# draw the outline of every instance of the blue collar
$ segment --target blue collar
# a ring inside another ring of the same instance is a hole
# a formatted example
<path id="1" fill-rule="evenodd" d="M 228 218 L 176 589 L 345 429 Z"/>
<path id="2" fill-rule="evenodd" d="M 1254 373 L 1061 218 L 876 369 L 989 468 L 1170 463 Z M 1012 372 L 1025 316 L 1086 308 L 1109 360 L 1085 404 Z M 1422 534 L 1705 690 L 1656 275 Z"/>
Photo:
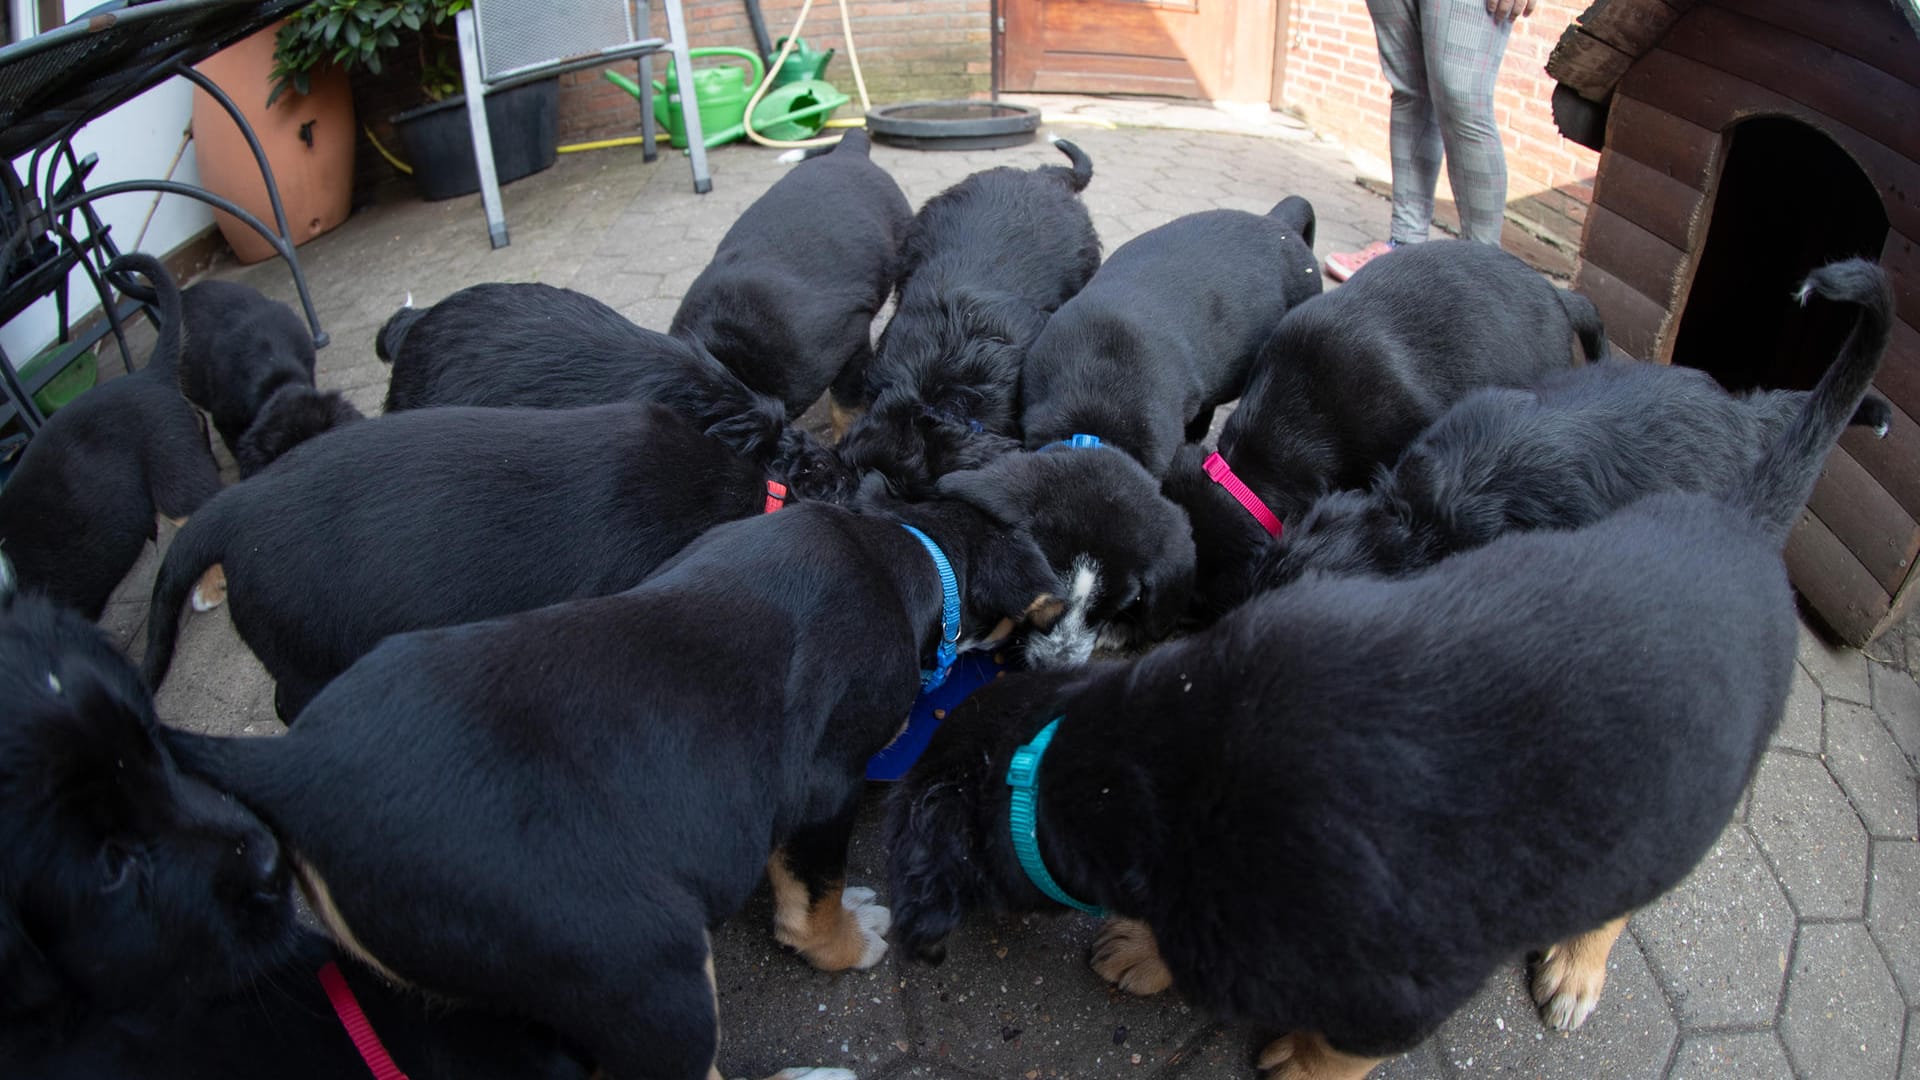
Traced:
<path id="1" fill-rule="evenodd" d="M 942 640 L 937 650 L 935 668 L 921 671 L 921 692 L 925 693 L 941 686 L 946 680 L 957 655 L 957 646 L 960 630 L 960 601 L 956 577 L 947 558 L 935 542 L 919 529 L 909 524 L 902 523 L 902 527 L 920 541 L 931 557 L 940 578 L 943 594 Z"/>
<path id="2" fill-rule="evenodd" d="M 1100 447 L 1101 439 L 1096 435 L 1077 433 L 1068 438 L 1040 447 L 1041 451 L 1053 450 L 1062 447 L 1068 447 L 1076 449 Z"/>
<path id="3" fill-rule="evenodd" d="M 1012 789 L 1010 815 L 1010 827 L 1016 854 L 1023 869 L 1033 884 L 1055 901 L 1096 917 L 1104 917 L 1107 913 L 1104 908 L 1074 899 L 1062 889 L 1047 870 L 1039 850 L 1037 836 L 1037 799 L 1038 771 L 1043 756 L 1063 717 L 1056 717 L 1029 742 L 1014 752 L 1005 780 Z"/>

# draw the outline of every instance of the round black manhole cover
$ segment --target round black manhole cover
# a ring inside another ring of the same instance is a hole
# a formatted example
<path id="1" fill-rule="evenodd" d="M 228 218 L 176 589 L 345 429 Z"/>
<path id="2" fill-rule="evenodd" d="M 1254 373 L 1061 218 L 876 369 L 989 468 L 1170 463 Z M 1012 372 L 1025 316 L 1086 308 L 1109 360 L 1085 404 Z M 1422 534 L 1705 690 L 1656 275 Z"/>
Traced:
<path id="1" fill-rule="evenodd" d="M 939 150 L 995 149 L 1028 142 L 1040 125 L 1041 113 L 1034 107 L 1004 103 L 964 100 L 901 103 L 877 108 L 867 113 L 867 130 L 874 139 L 892 145 L 918 149 Z"/>

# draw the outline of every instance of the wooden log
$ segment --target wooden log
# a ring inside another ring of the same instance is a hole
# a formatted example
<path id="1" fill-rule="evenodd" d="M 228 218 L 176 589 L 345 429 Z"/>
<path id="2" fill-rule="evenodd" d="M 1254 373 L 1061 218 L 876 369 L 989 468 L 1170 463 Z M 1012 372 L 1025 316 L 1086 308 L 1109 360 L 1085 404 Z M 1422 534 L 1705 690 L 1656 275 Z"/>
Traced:
<path id="1" fill-rule="evenodd" d="M 1913 515 L 1907 512 L 1849 452 L 1837 448 L 1831 453 L 1808 505 L 1889 594 L 1899 589 L 1920 550 L 1920 530 Z"/>
<path id="2" fill-rule="evenodd" d="M 1616 212 L 1603 206 L 1596 206 L 1591 210 L 1583 241 L 1583 257 L 1589 263 L 1605 268 L 1634 290 L 1665 309 L 1675 308 L 1685 259 L 1681 250 Z"/>
<path id="3" fill-rule="evenodd" d="M 1579 17 L 1578 25 L 1584 32 L 1621 51 L 1635 57 L 1642 55 L 1660 41 L 1670 27 L 1692 3 L 1687 0 L 1670 4 L 1661 0 L 1603 0 L 1592 5 Z"/>
<path id="4" fill-rule="evenodd" d="M 1865 645 L 1891 606 L 1891 597 L 1853 555 L 1813 513 L 1806 511 L 1790 535 L 1785 550 L 1785 559 L 1792 584 L 1840 639 L 1854 646 Z"/>
<path id="5" fill-rule="evenodd" d="M 1894 326 L 1891 340 L 1876 380 L 1876 389 L 1894 404 L 1910 414 L 1920 414 L 1920 331 L 1911 322 L 1899 321 Z"/>
<path id="6" fill-rule="evenodd" d="M 1915 48 L 1916 28 L 1903 19 L 1891 3 L 1861 0 L 1810 5 L 1803 0 L 1712 0 L 1716 5 L 1765 22 L 1857 58 L 1912 85 L 1920 86 L 1920 49 Z"/>
<path id="7" fill-rule="evenodd" d="M 1703 193 L 1617 150 L 1606 158 L 1596 179 L 1593 203 L 1617 213 L 1683 252 L 1693 250 L 1697 238 L 1697 229 L 1703 224 L 1706 199 Z"/>
<path id="8" fill-rule="evenodd" d="M 1578 270 L 1574 288 L 1593 302 L 1601 314 L 1608 338 L 1621 353 L 1636 358 L 1665 361 L 1653 355 L 1668 316 L 1667 310 L 1659 303 L 1636 291 L 1607 269 L 1586 258 Z"/>
<path id="9" fill-rule="evenodd" d="M 1600 173 L 1605 173 L 1610 157 L 1621 154 L 1702 193 L 1708 189 L 1720 153 L 1721 137 L 1717 128 L 1709 129 L 1624 92 L 1615 95 L 1610 106 L 1607 147 L 1610 152 L 1600 163 Z"/>
<path id="10" fill-rule="evenodd" d="M 1605 103 L 1636 57 L 1583 32 L 1577 27 L 1569 26 L 1550 54 L 1546 69 L 1551 76 L 1583 98 L 1596 103 Z"/>
<path id="11" fill-rule="evenodd" d="M 1909 413 L 1895 404 L 1888 433 L 1884 438 L 1876 438 L 1866 429 L 1850 429 L 1841 436 L 1839 445 L 1866 469 L 1908 514 L 1920 519 L 1920 466 L 1920 427 Z"/>

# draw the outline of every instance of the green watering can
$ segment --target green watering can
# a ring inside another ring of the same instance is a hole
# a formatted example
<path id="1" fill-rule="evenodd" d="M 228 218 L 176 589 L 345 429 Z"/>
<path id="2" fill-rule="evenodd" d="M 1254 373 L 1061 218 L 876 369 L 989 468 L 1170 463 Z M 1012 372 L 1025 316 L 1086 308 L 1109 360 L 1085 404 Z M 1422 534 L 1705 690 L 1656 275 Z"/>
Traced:
<path id="1" fill-rule="evenodd" d="M 764 76 L 765 68 L 762 59 L 751 50 L 729 47 L 707 47 L 688 50 L 691 61 L 716 56 L 747 62 L 751 71 L 727 65 L 695 69 L 691 75 L 705 144 L 709 147 L 715 146 L 714 134 L 729 129 L 741 132 L 747 103 Z M 675 68 L 669 56 L 664 87 L 659 80 L 652 83 L 656 120 L 668 131 L 672 147 L 684 149 L 689 145 Z M 621 78 L 615 84 L 624 84 L 637 95 L 638 87 Z"/>
<path id="2" fill-rule="evenodd" d="M 808 46 L 803 38 L 795 38 L 794 47 L 778 70 L 772 85 L 776 88 L 799 82 L 822 79 L 826 68 L 835 54 L 835 50 L 817 51 Z M 768 64 L 773 64 L 788 39 L 784 36 L 776 41 L 774 51 L 766 58 Z M 760 130 L 758 123 L 756 114 L 756 130 Z"/>
<path id="3" fill-rule="evenodd" d="M 771 89 L 756 106 L 753 114 L 755 131 L 777 140 L 799 140 L 817 135 L 833 112 L 851 99 L 824 80 L 810 79 Z M 695 89 L 699 99 L 704 145 L 710 149 L 744 137 L 744 107 L 757 84 L 748 84 L 743 92 L 738 86 L 717 85 L 710 90 L 705 77 L 714 74 L 730 80 L 736 68 L 718 67 L 695 72 Z M 656 117 L 668 131 L 671 145 L 685 150 L 687 141 L 676 84 L 670 69 L 665 87 L 654 82 Z M 607 70 L 604 77 L 639 98 L 639 84 L 615 71 Z M 720 53 L 752 61 L 754 55 L 743 49 L 714 48 L 690 50 L 694 55 Z M 727 107 L 726 112 L 717 111 L 708 93 L 714 93 Z"/>

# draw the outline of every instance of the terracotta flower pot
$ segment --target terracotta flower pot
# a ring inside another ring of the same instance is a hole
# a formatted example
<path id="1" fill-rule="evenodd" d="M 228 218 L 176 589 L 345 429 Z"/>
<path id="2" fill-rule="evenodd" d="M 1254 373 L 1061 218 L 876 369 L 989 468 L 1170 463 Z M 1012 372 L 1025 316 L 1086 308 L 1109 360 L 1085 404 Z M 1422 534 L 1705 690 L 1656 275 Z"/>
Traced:
<path id="1" fill-rule="evenodd" d="M 350 214 L 355 140 L 354 111 L 346 73 L 333 69 L 312 72 L 310 94 L 284 93 L 270 110 L 265 104 L 270 88 L 277 23 L 196 65 L 231 98 L 253 128 L 272 168 L 294 243 L 298 245 L 339 225 Z M 217 101 L 196 88 L 192 127 L 201 183 L 208 190 L 231 200 L 272 227 L 274 220 L 265 185 L 243 133 Z M 271 245 L 232 216 L 216 211 L 216 222 L 241 263 L 254 263 L 275 254 Z"/>

